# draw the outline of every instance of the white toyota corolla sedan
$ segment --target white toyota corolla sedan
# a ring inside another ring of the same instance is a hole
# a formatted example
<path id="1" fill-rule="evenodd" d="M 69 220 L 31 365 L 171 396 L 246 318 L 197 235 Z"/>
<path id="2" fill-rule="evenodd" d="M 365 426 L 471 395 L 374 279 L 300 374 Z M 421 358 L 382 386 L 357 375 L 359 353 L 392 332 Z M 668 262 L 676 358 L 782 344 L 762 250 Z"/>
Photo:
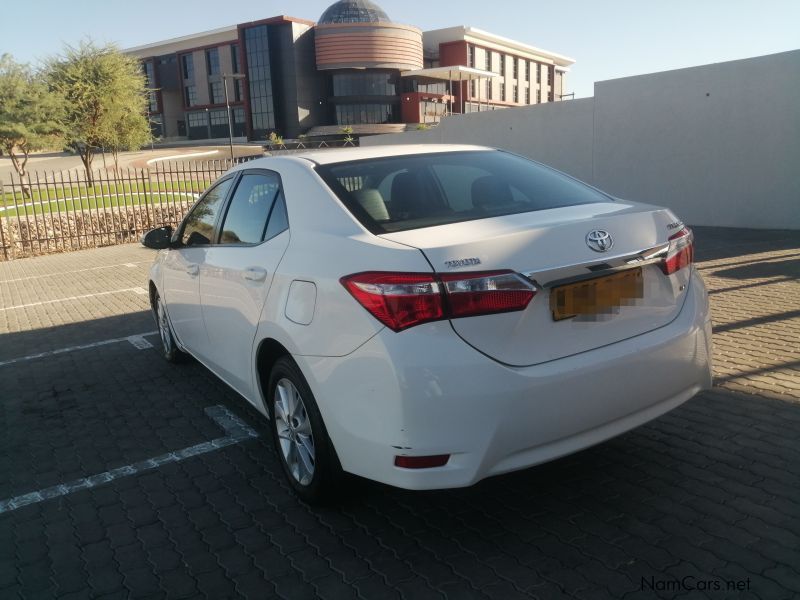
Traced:
<path id="1" fill-rule="evenodd" d="M 255 160 L 230 170 L 203 194 L 177 229 L 157 228 L 143 238 L 144 245 L 161 249 L 151 269 L 149 289 L 166 359 L 175 360 L 188 352 L 270 418 L 275 445 L 289 482 L 303 500 L 315 501 L 329 495 L 344 471 L 410 490 L 468 486 L 486 477 L 528 467 L 598 444 L 662 415 L 711 385 L 711 331 L 706 289 L 693 267 L 693 233 L 667 209 L 617 199 L 550 168 L 507 152 L 479 147 L 423 145 L 321 151 Z"/>

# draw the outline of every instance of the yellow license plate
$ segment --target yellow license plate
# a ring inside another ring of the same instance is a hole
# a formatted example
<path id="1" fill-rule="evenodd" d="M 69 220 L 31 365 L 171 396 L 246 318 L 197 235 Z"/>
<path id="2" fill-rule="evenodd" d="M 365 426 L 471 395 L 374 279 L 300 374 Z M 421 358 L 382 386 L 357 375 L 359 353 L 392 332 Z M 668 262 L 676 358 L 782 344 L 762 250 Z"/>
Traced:
<path id="1" fill-rule="evenodd" d="M 592 315 L 597 316 L 613 314 L 620 306 L 634 304 L 636 300 L 643 297 L 643 280 L 641 267 L 596 278 L 556 287 L 552 289 L 550 296 L 550 307 L 555 321 L 571 318 L 580 315 Z"/>

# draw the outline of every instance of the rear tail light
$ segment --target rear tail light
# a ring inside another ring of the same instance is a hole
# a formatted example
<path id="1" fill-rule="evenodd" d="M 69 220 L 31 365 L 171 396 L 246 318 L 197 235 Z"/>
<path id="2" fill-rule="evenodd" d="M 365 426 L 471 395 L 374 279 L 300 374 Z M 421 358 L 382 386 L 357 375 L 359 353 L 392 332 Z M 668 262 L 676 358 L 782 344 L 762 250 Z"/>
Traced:
<path id="1" fill-rule="evenodd" d="M 666 257 L 660 266 L 663 272 L 667 275 L 674 273 L 679 270 L 692 264 L 693 260 L 693 232 L 688 228 L 685 227 L 669 238 L 670 246 Z"/>
<path id="2" fill-rule="evenodd" d="M 531 281 L 512 271 L 491 271 L 440 275 L 420 273 L 365 272 L 343 277 L 340 281 L 359 303 L 383 324 L 396 332 L 426 322 L 454 318 L 524 310 L 537 291 Z"/>
<path id="3" fill-rule="evenodd" d="M 440 276 L 449 302 L 450 318 L 523 310 L 535 295 L 535 288 L 531 282 L 520 275 L 510 271 L 498 271 L 496 272 L 461 273 L 444 274 Z"/>
<path id="4" fill-rule="evenodd" d="M 340 281 L 362 306 L 386 326 L 397 331 L 423 323 L 444 318 L 444 311 L 440 284 L 432 274 L 407 273 L 366 272 L 342 278 Z"/>
<path id="5" fill-rule="evenodd" d="M 394 466 L 410 469 L 416 469 L 431 468 L 443 466 L 449 461 L 450 455 L 444 455 L 416 456 L 395 456 Z"/>

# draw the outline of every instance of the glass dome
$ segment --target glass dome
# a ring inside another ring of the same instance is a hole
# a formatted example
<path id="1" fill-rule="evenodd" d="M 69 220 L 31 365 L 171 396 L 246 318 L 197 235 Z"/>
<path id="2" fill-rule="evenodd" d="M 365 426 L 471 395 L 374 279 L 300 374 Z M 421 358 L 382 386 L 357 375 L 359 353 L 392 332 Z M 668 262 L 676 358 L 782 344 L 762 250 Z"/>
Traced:
<path id="1" fill-rule="evenodd" d="M 379 22 L 391 22 L 386 13 L 377 5 L 369 0 L 339 0 L 326 9 L 320 18 L 317 24 L 350 23 Z"/>

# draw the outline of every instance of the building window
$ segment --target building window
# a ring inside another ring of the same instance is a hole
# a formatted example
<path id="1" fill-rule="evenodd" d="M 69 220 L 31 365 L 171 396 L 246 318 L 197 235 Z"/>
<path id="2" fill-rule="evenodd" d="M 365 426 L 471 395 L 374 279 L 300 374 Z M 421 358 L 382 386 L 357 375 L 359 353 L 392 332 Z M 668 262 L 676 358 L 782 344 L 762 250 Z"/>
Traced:
<path id="1" fill-rule="evenodd" d="M 233 135 L 237 137 L 242 137 L 246 135 L 245 114 L 243 107 L 232 107 L 231 109 L 233 124 Z"/>
<path id="2" fill-rule="evenodd" d="M 513 96 L 512 95 L 514 104 L 519 102 L 518 91 L 518 87 L 515 83 L 512 88 Z"/>
<path id="3" fill-rule="evenodd" d="M 154 63 L 150 61 L 142 63 L 143 72 L 146 80 L 146 85 L 148 89 L 148 113 L 158 113 L 158 105 L 156 93 L 153 88 L 155 88 L 154 73 Z"/>
<path id="4" fill-rule="evenodd" d="M 234 82 L 234 102 L 239 102 L 243 100 L 244 94 L 244 81 L 240 79 L 236 79 Z"/>
<path id="5" fill-rule="evenodd" d="M 208 114 L 204 112 L 192 112 L 187 113 L 188 135 L 189 139 L 207 139 L 209 134 L 208 129 Z"/>
<path id="6" fill-rule="evenodd" d="M 425 83 L 414 77 L 405 77 L 400 80 L 402 85 L 402 93 L 412 93 L 416 92 L 441 95 L 448 94 L 448 84 L 442 81 Z"/>
<path id="7" fill-rule="evenodd" d="M 553 67 L 548 67 L 547 70 L 547 84 L 548 86 L 552 86 L 553 74 Z"/>
<path id="8" fill-rule="evenodd" d="M 213 110 L 208 112 L 210 123 L 210 138 L 220 138 L 227 137 L 229 132 L 228 129 L 228 118 L 225 110 Z"/>
<path id="9" fill-rule="evenodd" d="M 537 89 L 536 96 L 536 104 L 541 103 L 541 90 L 539 89 Z"/>
<path id="10" fill-rule="evenodd" d="M 252 135 L 256 138 L 262 138 L 266 136 L 267 132 L 275 129 L 275 122 L 270 62 L 268 30 L 266 24 L 245 29 L 244 33 L 246 60 L 251 112 Z"/>
<path id="11" fill-rule="evenodd" d="M 525 88 L 525 104 L 528 105 L 530 104 L 530 88 Z"/>
<path id="12" fill-rule="evenodd" d="M 230 47 L 231 60 L 232 70 L 233 73 L 240 73 L 239 58 L 239 48 L 238 44 L 231 44 Z"/>
<path id="13" fill-rule="evenodd" d="M 396 87 L 391 73 L 385 73 L 365 72 L 354 72 L 340 73 L 332 75 L 334 96 L 396 96 Z"/>
<path id="14" fill-rule="evenodd" d="M 163 117 L 160 115 L 149 115 L 149 122 L 151 134 L 154 138 L 159 138 L 163 137 L 164 133 L 163 126 Z"/>
<path id="15" fill-rule="evenodd" d="M 225 102 L 224 96 L 223 81 L 215 81 L 209 83 L 209 100 L 211 104 L 220 104 Z"/>
<path id="16" fill-rule="evenodd" d="M 184 80 L 194 80 L 193 54 L 186 54 L 181 56 L 182 72 Z"/>
<path id="17" fill-rule="evenodd" d="M 513 77 L 516 81 L 517 80 L 519 76 L 519 71 L 518 67 L 519 63 L 519 59 L 515 57 L 512 57 L 513 65 Z"/>
<path id="18" fill-rule="evenodd" d="M 493 89 L 492 80 L 488 79 L 486 83 L 487 91 L 487 99 L 489 100 L 493 99 L 493 95 L 492 91 Z"/>
<path id="19" fill-rule="evenodd" d="M 490 50 L 486 50 L 485 61 L 485 70 L 487 71 L 491 71 L 492 69 L 492 53 Z"/>
<path id="20" fill-rule="evenodd" d="M 529 82 L 530 80 L 530 67 L 531 63 L 529 61 L 525 61 L 525 81 Z"/>
<path id="21" fill-rule="evenodd" d="M 380 124 L 397 122 L 395 105 L 387 103 L 371 103 L 367 104 L 341 104 L 336 106 L 336 117 L 338 125 L 369 124 Z"/>
<path id="22" fill-rule="evenodd" d="M 476 88 L 477 90 L 476 84 L 476 80 L 471 80 L 470 83 L 470 97 L 472 98 L 476 97 Z"/>
<path id="23" fill-rule="evenodd" d="M 469 43 L 468 48 L 468 66 L 471 67 L 475 67 L 475 46 Z"/>
<path id="24" fill-rule="evenodd" d="M 206 51 L 207 74 L 211 76 L 220 74 L 220 67 L 219 48 L 212 48 L 207 50 Z"/>
<path id="25" fill-rule="evenodd" d="M 506 57 L 504 54 L 500 54 L 500 75 L 505 76 L 506 72 Z"/>
<path id="26" fill-rule="evenodd" d="M 500 85 L 500 97 L 501 101 L 506 101 L 506 89 L 505 82 L 501 82 Z"/>
<path id="27" fill-rule="evenodd" d="M 539 63 L 535 63 L 536 73 L 536 82 L 537 84 L 541 84 L 541 66 Z"/>
<path id="28" fill-rule="evenodd" d="M 185 105 L 188 107 L 196 106 L 198 103 L 197 97 L 196 86 L 194 85 L 185 86 Z"/>

